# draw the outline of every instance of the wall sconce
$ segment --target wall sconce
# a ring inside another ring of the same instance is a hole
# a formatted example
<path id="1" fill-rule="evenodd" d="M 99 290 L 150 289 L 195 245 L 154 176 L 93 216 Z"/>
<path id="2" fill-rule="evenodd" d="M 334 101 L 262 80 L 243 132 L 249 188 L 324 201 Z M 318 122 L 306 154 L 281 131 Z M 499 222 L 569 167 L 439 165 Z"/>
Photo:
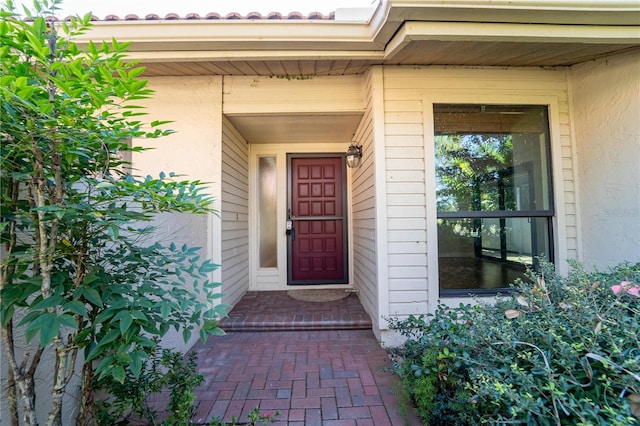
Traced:
<path id="1" fill-rule="evenodd" d="M 356 168 L 360 166 L 362 155 L 362 146 L 358 145 L 354 140 L 350 145 L 347 151 L 346 156 L 346 163 L 349 168 Z"/>

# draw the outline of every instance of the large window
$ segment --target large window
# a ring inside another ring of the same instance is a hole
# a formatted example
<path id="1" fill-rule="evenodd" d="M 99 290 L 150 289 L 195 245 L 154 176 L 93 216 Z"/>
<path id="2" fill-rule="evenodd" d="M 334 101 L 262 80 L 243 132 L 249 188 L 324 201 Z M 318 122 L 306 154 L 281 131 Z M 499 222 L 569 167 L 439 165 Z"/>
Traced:
<path id="1" fill-rule="evenodd" d="M 524 275 L 527 268 L 535 268 L 539 258 L 553 259 L 552 228 L 553 205 L 547 108 L 543 106 L 506 105 L 434 104 L 434 113 L 439 275 L 440 291 L 443 296 L 465 293 L 492 293 Z"/>

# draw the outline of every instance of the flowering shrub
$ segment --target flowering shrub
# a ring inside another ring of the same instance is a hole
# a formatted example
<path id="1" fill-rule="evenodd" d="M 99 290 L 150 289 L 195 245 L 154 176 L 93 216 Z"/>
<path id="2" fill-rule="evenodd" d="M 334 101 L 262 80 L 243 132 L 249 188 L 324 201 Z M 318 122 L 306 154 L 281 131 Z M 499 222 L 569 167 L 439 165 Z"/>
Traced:
<path id="1" fill-rule="evenodd" d="M 640 286 L 633 283 L 629 281 L 623 281 L 619 283 L 621 284 L 613 285 L 611 288 L 614 294 L 617 294 L 624 290 L 627 293 L 631 295 L 636 297 L 640 297 Z"/>
<path id="2" fill-rule="evenodd" d="M 574 262 L 568 278 L 557 275 L 550 264 L 543 264 L 539 273 L 528 281 L 515 283 L 513 293 L 499 298 L 495 304 L 461 305 L 454 309 L 441 305 L 435 314 L 391 321 L 393 327 L 408 337 L 407 343 L 397 352 L 395 368 L 427 424 L 468 425 L 483 423 L 514 423 L 548 425 L 638 425 L 640 417 L 640 275 L 640 265 L 622 264 L 606 273 L 585 271 Z"/>

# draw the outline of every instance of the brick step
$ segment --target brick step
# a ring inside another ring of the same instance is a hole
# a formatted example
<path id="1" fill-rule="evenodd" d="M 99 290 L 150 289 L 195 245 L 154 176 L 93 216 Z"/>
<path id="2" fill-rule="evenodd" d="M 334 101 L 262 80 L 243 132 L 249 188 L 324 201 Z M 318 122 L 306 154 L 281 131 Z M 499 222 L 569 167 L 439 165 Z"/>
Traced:
<path id="1" fill-rule="evenodd" d="M 300 315 L 300 318 L 284 318 L 273 316 L 253 316 L 249 318 L 243 317 L 232 317 L 226 318 L 221 321 L 220 326 L 223 330 L 236 332 L 245 331 L 294 331 L 317 330 L 355 330 L 372 329 L 372 324 L 368 316 L 365 313 L 365 318 L 359 315 L 354 315 L 350 318 L 316 318 L 312 315 L 307 317 Z"/>
<path id="2" fill-rule="evenodd" d="M 230 332 L 248 331 L 252 332 L 261 331 L 293 331 L 316 330 L 363 330 L 372 328 L 372 323 L 369 315 L 365 312 L 356 295 L 352 294 L 340 300 L 328 302 L 310 302 L 297 300 L 287 296 L 287 292 L 278 291 L 270 292 L 248 292 L 243 297 L 229 313 L 229 316 L 220 322 L 220 327 L 224 330 Z"/>

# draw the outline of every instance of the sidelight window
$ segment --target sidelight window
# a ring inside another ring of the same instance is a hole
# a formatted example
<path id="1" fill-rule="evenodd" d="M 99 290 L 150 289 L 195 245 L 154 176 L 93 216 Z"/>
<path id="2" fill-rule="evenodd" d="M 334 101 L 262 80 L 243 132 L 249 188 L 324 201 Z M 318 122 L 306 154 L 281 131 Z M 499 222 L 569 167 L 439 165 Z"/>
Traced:
<path id="1" fill-rule="evenodd" d="M 258 197 L 259 261 L 260 268 L 273 268 L 277 267 L 277 219 L 276 172 L 276 156 L 264 156 L 258 158 Z"/>

